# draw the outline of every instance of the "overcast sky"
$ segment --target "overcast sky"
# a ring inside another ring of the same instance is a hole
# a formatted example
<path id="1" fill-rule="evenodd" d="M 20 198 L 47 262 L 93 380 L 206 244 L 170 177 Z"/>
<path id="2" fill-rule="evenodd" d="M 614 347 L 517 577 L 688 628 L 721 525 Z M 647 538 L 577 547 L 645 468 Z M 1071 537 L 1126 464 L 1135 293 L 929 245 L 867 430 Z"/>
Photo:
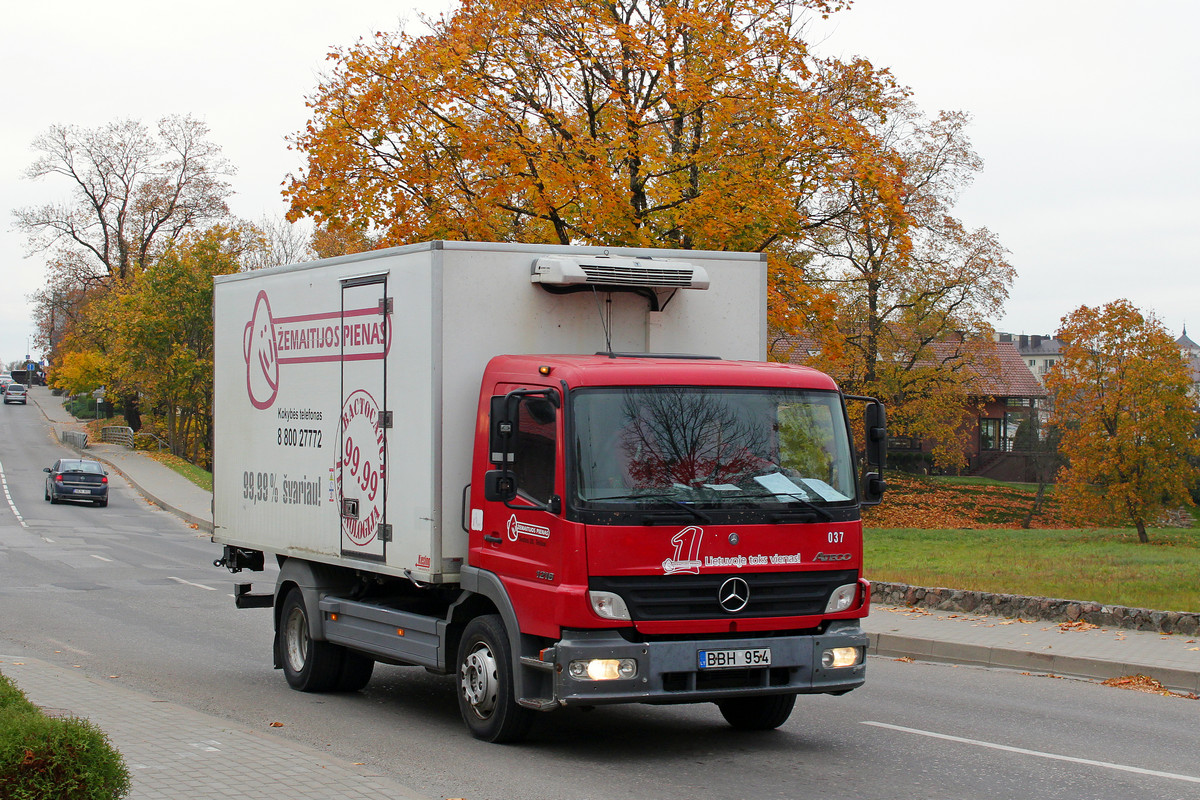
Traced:
<path id="1" fill-rule="evenodd" d="M 1105 0 L 1015 0 L 997 5 L 945 0 L 859 0 L 852 9 L 809 28 L 819 54 L 863 57 L 890 69 L 925 110 L 960 109 L 974 116 L 969 135 L 986 165 L 956 209 L 966 225 L 993 230 L 1010 251 L 1018 276 L 998 329 L 1019 333 L 1053 333 L 1061 317 L 1082 304 L 1097 305 L 1122 297 L 1157 315 L 1176 336 L 1190 322 L 1194 340 L 1200 332 L 1200 154 L 1195 146 L 1200 125 L 1200 1 L 1152 0 L 1135 4 Z M 0 358 L 6 363 L 24 356 L 33 331 L 26 297 L 46 280 L 42 256 L 25 257 L 24 237 L 13 229 L 11 210 L 67 198 L 65 182 L 24 180 L 34 137 L 55 123 L 95 127 L 128 117 L 150 124 L 166 114 L 195 114 L 211 127 L 210 137 L 235 166 L 233 213 L 251 221 L 284 213 L 279 184 L 300 163 L 284 139 L 307 121 L 304 97 L 315 85 L 329 49 L 416 18 L 416 11 L 439 13 L 451 9 L 450 0 L 319 2 L 315 0 L 214 0 L 198 5 L 142 0 L 44 0 L 6 5 L 0 30 L 0 212 Z"/>

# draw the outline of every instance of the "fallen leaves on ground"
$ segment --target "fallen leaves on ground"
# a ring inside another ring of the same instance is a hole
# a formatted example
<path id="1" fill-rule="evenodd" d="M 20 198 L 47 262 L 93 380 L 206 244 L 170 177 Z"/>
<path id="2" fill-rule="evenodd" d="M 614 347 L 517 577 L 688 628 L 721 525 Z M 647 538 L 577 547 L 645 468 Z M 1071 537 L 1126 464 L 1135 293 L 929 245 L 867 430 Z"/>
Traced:
<path id="1" fill-rule="evenodd" d="M 270 723 L 270 727 L 282 727 L 285 725 L 281 722 L 276 721 Z"/>
<path id="2" fill-rule="evenodd" d="M 1129 690 L 1195 700 L 1200 698 L 1194 693 L 1181 693 L 1172 691 L 1163 686 L 1161 682 L 1146 675 L 1136 674 L 1136 675 L 1113 678 L 1102 681 L 1102 685 Z"/>
<path id="3" fill-rule="evenodd" d="M 893 472 L 888 474 L 888 498 L 886 503 L 863 512 L 864 525 L 871 528 L 957 529 L 1019 528 L 1034 502 L 1034 493 L 1021 487 L 992 484 L 965 484 L 947 483 Z M 1039 513 L 1031 520 L 1031 528 L 1046 529 L 1071 527 L 1052 494 L 1046 498 Z"/>
<path id="4" fill-rule="evenodd" d="M 1100 626 L 1081 620 L 1062 622 L 1057 626 L 1059 630 L 1064 632 L 1071 631 L 1080 631 L 1097 630 Z"/>
<path id="5" fill-rule="evenodd" d="M 899 657 L 893 660 L 898 662 L 907 663 L 914 663 L 914 658 L 905 656 L 903 657 Z"/>

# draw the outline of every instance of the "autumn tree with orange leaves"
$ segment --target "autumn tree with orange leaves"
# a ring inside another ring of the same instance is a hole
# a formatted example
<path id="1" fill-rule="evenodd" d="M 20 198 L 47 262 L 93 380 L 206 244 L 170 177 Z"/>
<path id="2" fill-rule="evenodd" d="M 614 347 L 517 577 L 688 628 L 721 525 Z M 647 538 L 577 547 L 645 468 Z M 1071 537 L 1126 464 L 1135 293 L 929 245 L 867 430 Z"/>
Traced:
<path id="1" fill-rule="evenodd" d="M 1060 449 L 1068 464 L 1059 474 L 1058 492 L 1062 506 L 1089 520 L 1100 522 L 1128 521 L 1136 527 L 1140 542 L 1148 542 L 1147 526 L 1165 509 L 1192 505 L 1188 489 L 1197 476 L 1187 457 L 1197 453 L 1197 412 L 1189 396 L 1190 380 L 1186 362 L 1166 329 L 1152 316 L 1143 314 L 1125 299 L 1097 308 L 1083 306 L 1064 318 L 1057 337 L 1065 343 L 1060 362 L 1046 380 L 1054 399 L 1052 422 L 1062 433 Z"/>
<path id="2" fill-rule="evenodd" d="M 903 164 L 899 181 L 890 177 L 835 184 L 824 199 L 829 213 L 846 207 L 851 213 L 828 214 L 828 223 L 812 232 L 806 244 L 813 255 L 805 274 L 805 285 L 832 298 L 833 313 L 808 313 L 804 346 L 813 352 L 803 360 L 836 376 L 845 389 L 882 398 L 888 404 L 890 432 L 930 442 L 936 464 L 953 469 L 964 466 L 965 437 L 971 432 L 972 404 L 987 395 L 984 388 L 998 371 L 989 321 L 999 314 L 1016 273 L 1003 247 L 988 229 L 970 230 L 951 214 L 959 192 L 983 166 L 965 134 L 968 118 L 963 113 L 945 112 L 930 120 L 914 105 L 904 102 L 886 119 L 872 124 L 877 140 Z M 887 212 L 896 201 L 907 211 L 902 218 Z M 788 358 L 786 338 L 773 355 Z"/>
<path id="3" fill-rule="evenodd" d="M 875 139 L 874 127 L 904 96 L 887 73 L 860 61 L 815 58 L 802 37 L 802 12 L 827 14 L 845 4 L 808 0 L 472 0 L 448 17 L 433 21 L 426 37 L 387 32 L 331 54 L 333 69 L 309 100 L 313 119 L 293 143 L 307 154 L 307 167 L 287 186 L 292 218 L 311 215 L 321 227 L 356 229 L 383 246 L 437 238 L 777 252 L 773 272 L 787 272 L 806 236 L 846 210 L 829 191 L 836 184 L 898 179 L 902 164 Z M 906 213 L 895 194 L 882 193 L 883 200 L 865 212 L 900 219 Z"/>

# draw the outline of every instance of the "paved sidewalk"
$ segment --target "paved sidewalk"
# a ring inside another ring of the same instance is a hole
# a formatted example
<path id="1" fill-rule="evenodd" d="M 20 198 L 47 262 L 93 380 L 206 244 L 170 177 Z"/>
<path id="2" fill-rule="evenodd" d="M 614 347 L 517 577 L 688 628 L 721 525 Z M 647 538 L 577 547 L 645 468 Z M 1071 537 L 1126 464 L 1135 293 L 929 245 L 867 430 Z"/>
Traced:
<path id="1" fill-rule="evenodd" d="M 880 656 L 976 665 L 1099 680 L 1142 674 L 1151 677 L 1173 691 L 1200 694 L 1200 638 L 1112 628 L 1100 628 L 1083 623 L 1058 623 L 1041 620 L 1030 621 L 918 608 L 872 606 L 871 615 L 862 622 L 871 642 L 870 653 Z"/>
<path id="2" fill-rule="evenodd" d="M 319 750 L 150 697 L 119 685 L 118 679 L 98 678 L 29 658 L 0 654 L 0 671 L 13 680 L 31 701 L 52 714 L 85 717 L 102 729 L 123 757 L 133 779 L 129 800 L 329 800 L 356 798 L 387 800 L 419 800 L 425 796 L 382 776 L 376 768 L 339 760 Z"/>

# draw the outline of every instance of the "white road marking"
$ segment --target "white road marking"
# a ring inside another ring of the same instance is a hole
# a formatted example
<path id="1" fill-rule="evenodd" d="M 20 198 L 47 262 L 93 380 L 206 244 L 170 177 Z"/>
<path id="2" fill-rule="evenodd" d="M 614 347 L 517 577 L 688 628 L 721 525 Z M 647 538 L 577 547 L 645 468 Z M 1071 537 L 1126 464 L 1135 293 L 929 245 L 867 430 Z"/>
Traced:
<path id="1" fill-rule="evenodd" d="M 114 560 L 109 558 L 95 554 L 89 554 L 94 558 L 106 562 L 111 562 Z"/>
<path id="2" fill-rule="evenodd" d="M 166 576 L 171 580 L 175 581 L 182 584 L 211 591 L 215 591 L 218 590 L 213 587 L 191 582 L 175 576 Z"/>
<path id="3" fill-rule="evenodd" d="M 8 486 L 2 463 L 0 463 L 0 487 L 2 487 L 4 495 L 14 515 L 17 519 L 22 527 L 28 528 L 28 526 L 16 505 L 13 499 Z"/>
<path id="4" fill-rule="evenodd" d="M 1054 760 L 1062 761 L 1138 774 L 1165 778 L 1200 784 L 1200 777 L 1152 770 L 1114 763 L 1073 757 L 1015 747 L 977 740 L 872 721 L 863 721 L 862 724 L 954 742 L 1019 754 Z"/>

